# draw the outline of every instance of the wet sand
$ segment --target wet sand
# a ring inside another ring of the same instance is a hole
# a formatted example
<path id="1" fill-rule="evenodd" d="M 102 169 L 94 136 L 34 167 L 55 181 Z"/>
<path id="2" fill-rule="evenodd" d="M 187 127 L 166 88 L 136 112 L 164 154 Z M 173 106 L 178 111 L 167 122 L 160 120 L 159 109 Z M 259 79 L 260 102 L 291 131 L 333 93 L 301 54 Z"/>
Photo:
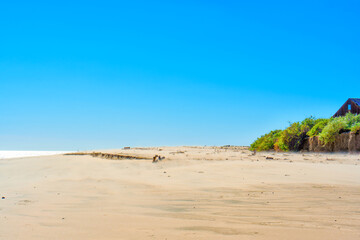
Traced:
<path id="1" fill-rule="evenodd" d="M 128 159 L 114 160 L 84 155 L 64 155 L 11 159 L 0 160 L 0 195 L 6 198 L 0 200 L 0 239 L 178 239 L 325 239 L 360 239 L 360 154 L 274 153 L 258 153 L 254 156 L 250 151 L 240 148 L 184 147 L 161 147 L 123 150 L 98 150 L 107 153 L 149 158 L 157 154 L 167 158 L 154 164 L 151 160 Z"/>

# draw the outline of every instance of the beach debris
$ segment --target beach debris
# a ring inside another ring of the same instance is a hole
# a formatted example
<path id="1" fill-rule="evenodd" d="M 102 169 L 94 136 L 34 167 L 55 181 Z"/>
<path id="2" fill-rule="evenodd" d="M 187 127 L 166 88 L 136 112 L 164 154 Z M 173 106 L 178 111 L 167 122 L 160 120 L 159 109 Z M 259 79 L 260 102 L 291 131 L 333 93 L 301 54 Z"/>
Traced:
<path id="1" fill-rule="evenodd" d="M 2 199 L 5 199 L 4 195 L 3 197 L 2 195 Z"/>
<path id="2" fill-rule="evenodd" d="M 273 159 L 275 158 L 271 157 L 267 156 L 266 159 Z"/>
<path id="3" fill-rule="evenodd" d="M 163 157 L 159 155 L 155 155 L 153 158 L 153 162 L 152 160 L 153 163 L 160 161 L 161 161 L 166 158 L 163 156 Z"/>

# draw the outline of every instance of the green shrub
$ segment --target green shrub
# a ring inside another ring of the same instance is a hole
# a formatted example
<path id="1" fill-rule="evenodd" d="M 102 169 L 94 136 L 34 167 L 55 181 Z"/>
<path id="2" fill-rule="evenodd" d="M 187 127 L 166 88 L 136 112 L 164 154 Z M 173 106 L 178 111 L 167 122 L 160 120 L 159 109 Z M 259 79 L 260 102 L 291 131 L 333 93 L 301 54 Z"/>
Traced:
<path id="1" fill-rule="evenodd" d="M 359 133 L 360 131 L 360 123 L 358 122 L 356 123 L 352 126 L 350 130 L 351 130 L 352 133 Z"/>
<path id="2" fill-rule="evenodd" d="M 291 124 L 290 127 L 289 127 L 283 131 L 282 132 L 280 136 L 276 145 L 277 149 L 277 150 L 286 151 L 293 150 L 298 143 L 299 141 L 299 137 L 301 133 L 301 124 L 298 122 Z"/>
<path id="3" fill-rule="evenodd" d="M 307 134 L 310 137 L 316 136 L 320 134 L 325 126 L 328 124 L 329 120 L 330 119 L 318 119 L 317 123 L 315 124 Z"/>
<path id="4" fill-rule="evenodd" d="M 300 124 L 300 128 L 301 132 L 306 132 L 310 131 L 312 127 L 318 123 L 320 119 L 316 119 L 315 117 L 311 116 L 311 117 L 304 119 Z"/>
<path id="5" fill-rule="evenodd" d="M 305 119 L 301 122 L 296 122 L 292 124 L 286 129 L 282 132 L 277 143 L 275 144 L 275 148 L 276 150 L 287 151 L 297 151 L 301 150 L 303 144 L 309 130 L 310 131 L 319 121 L 319 119 L 315 119 L 315 118 L 311 116 L 311 117 Z"/>
<path id="6" fill-rule="evenodd" d="M 324 127 L 322 131 L 319 135 L 319 138 L 323 143 L 325 145 L 327 144 L 335 141 L 335 137 L 341 132 L 339 131 L 345 129 L 347 125 L 345 117 L 338 117 L 336 118 L 331 118 L 328 124 Z"/>
<path id="7" fill-rule="evenodd" d="M 250 150 L 262 151 L 266 151 L 274 149 L 274 145 L 280 135 L 281 131 L 282 130 L 274 130 L 269 133 L 264 135 L 259 138 L 253 143 L 250 146 Z"/>
<path id="8" fill-rule="evenodd" d="M 351 113 L 347 113 L 345 117 L 342 118 L 344 118 L 346 123 L 346 128 L 345 126 L 344 130 L 351 130 L 352 127 L 358 123 L 360 123 L 360 115 L 355 115 Z"/>

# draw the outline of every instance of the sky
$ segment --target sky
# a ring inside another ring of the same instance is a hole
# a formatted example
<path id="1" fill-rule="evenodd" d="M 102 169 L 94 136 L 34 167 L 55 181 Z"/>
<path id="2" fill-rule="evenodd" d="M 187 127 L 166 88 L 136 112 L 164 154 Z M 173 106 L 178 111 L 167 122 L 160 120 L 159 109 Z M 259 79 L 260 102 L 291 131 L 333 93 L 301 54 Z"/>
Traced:
<path id="1" fill-rule="evenodd" d="M 306 117 L 331 117 L 349 97 L 360 97 L 360 1 L 259 1 L 212 1 L 183 0 L 167 1 L 89 1 L 2 1 L 0 8 L 0 150 L 79 150 L 120 148 L 125 146 L 204 145 L 248 145 L 258 137 L 271 130 L 286 128 L 290 122 L 300 121 Z"/>

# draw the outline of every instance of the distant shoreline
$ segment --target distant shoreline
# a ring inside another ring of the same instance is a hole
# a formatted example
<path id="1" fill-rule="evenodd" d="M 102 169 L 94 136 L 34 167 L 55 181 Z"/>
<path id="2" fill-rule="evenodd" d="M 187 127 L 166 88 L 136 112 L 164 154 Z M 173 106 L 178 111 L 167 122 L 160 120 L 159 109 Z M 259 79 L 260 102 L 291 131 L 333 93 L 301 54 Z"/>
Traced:
<path id="1" fill-rule="evenodd" d="M 13 158 L 30 157 L 43 156 L 54 155 L 68 153 L 71 151 L 15 151 L 17 150 L 11 151 L 4 151 L 0 150 L 0 159 L 9 159 Z"/>

